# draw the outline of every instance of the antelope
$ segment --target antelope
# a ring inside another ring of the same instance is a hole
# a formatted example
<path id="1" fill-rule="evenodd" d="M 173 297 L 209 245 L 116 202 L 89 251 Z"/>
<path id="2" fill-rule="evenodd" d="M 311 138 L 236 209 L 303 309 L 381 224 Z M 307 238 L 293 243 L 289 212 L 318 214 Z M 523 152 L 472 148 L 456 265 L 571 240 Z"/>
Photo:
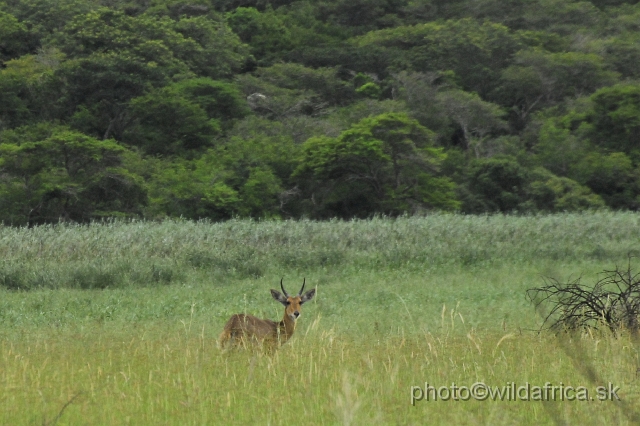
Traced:
<path id="1" fill-rule="evenodd" d="M 273 348 L 283 344 L 291 338 L 295 330 L 296 321 L 300 315 L 301 305 L 312 299 L 315 295 L 315 288 L 303 294 L 306 280 L 303 280 L 302 288 L 296 296 L 291 296 L 285 291 L 282 278 L 280 284 L 282 293 L 274 289 L 270 290 L 273 298 L 285 306 L 285 312 L 282 320 L 278 322 L 267 319 L 260 319 L 252 315 L 240 314 L 234 314 L 227 322 L 219 339 L 219 345 L 221 349 L 231 340 L 232 346 L 246 345 L 250 343 L 256 343 Z"/>

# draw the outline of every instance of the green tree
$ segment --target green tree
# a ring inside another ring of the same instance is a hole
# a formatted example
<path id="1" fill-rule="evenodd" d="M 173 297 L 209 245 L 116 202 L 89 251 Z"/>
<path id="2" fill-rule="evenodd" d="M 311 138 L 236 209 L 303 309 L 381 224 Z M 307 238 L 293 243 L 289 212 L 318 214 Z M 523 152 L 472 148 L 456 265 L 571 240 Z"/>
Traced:
<path id="1" fill-rule="evenodd" d="M 223 129 L 229 129 L 235 121 L 248 113 L 246 102 L 235 87 L 228 83 L 220 82 L 205 78 L 184 80 L 154 91 L 132 100 L 127 111 L 131 116 L 133 123 L 123 136 L 123 140 L 130 144 L 142 147 L 149 154 L 188 155 L 192 150 L 201 151 L 213 145 L 214 139 L 222 134 Z"/>
<path id="2" fill-rule="evenodd" d="M 3 220 L 16 225 L 55 222 L 62 220 L 84 221 L 103 216 L 139 214 L 146 201 L 146 193 L 139 177 L 122 168 L 123 157 L 132 154 L 112 140 L 100 141 L 64 127 L 41 125 L 34 128 L 21 128 L 0 133 L 0 197 L 3 201 L 0 211 Z"/>
<path id="3" fill-rule="evenodd" d="M 224 23 L 202 17 L 182 18 L 177 22 L 167 17 L 156 17 L 147 15 L 129 16 L 122 12 L 107 8 L 101 8 L 85 15 L 74 18 L 50 41 L 71 57 L 85 57 L 100 54 L 116 54 L 130 56 L 140 62 L 149 63 L 165 69 L 169 75 L 195 73 L 213 78 L 229 77 L 233 73 L 240 70 L 247 58 L 247 50 Z"/>
<path id="4" fill-rule="evenodd" d="M 640 206 L 640 175 L 630 159 L 625 153 L 619 152 L 608 154 L 603 154 L 596 152 L 590 152 L 573 167 L 572 174 L 579 183 L 587 186 L 602 198 L 609 207 L 616 209 L 628 209 L 637 210 Z"/>
<path id="5" fill-rule="evenodd" d="M 246 100 L 236 85 L 222 81 L 218 81 L 207 78 L 196 78 L 182 80 L 168 87 L 167 90 L 174 92 L 196 103 L 206 111 L 208 117 L 217 119 L 221 121 L 224 128 L 230 128 L 236 119 L 240 119 L 249 114 L 249 110 Z"/>
<path id="6" fill-rule="evenodd" d="M 297 91 L 298 93 L 311 92 L 317 98 L 316 102 L 320 102 L 325 103 L 331 106 L 346 105 L 352 102 L 355 98 L 354 89 L 350 83 L 340 78 L 338 68 L 326 68 L 312 69 L 299 64 L 291 63 L 279 63 L 266 68 L 258 68 L 253 74 L 262 81 L 269 83 L 281 88 Z"/>
<path id="7" fill-rule="evenodd" d="M 424 209 L 456 209 L 458 205 L 453 193 L 454 184 L 446 178 L 438 176 L 438 166 L 445 156 L 442 150 L 433 146 L 431 132 L 404 114 L 389 113 L 361 120 L 336 138 L 320 137 L 311 138 L 304 144 L 301 163 L 294 173 L 294 178 L 307 187 L 308 196 L 321 204 L 322 210 L 314 212 L 320 216 L 339 216 L 343 217 L 366 216 L 375 212 L 393 214 Z"/>
<path id="8" fill-rule="evenodd" d="M 603 209 L 606 205 L 603 199 L 586 186 L 582 185 L 575 181 L 566 177 L 559 177 L 543 168 L 537 168 L 531 172 L 530 180 L 531 181 L 527 189 L 527 200 L 520 206 L 521 210 L 534 212 L 538 211 L 551 213 L 556 212 L 564 212 L 579 211 L 589 209 Z"/>
<path id="9" fill-rule="evenodd" d="M 632 79 L 636 79 L 640 78 L 640 70 L 637 65 L 640 61 L 640 37 L 635 30 L 621 34 L 619 37 L 614 37 L 596 42 L 594 47 L 601 51 L 604 61 L 614 70 L 620 74 L 622 78 Z"/>
<path id="10" fill-rule="evenodd" d="M 227 14 L 227 21 L 229 25 L 242 41 L 251 47 L 251 52 L 260 63 L 269 63 L 273 61 L 274 57 L 292 49 L 294 45 L 290 32 L 283 22 L 271 8 L 261 12 L 254 8 L 248 7 L 239 7 L 233 11 Z"/>
<path id="11" fill-rule="evenodd" d="M 23 0 L 14 2 L 7 2 L 7 9 L 23 24 L 28 28 L 40 44 L 53 34 L 61 29 L 77 16 L 86 14 L 97 7 L 96 2 L 84 0 Z"/>
<path id="12" fill-rule="evenodd" d="M 555 33 L 565 36 L 573 36 L 578 30 L 596 28 L 606 19 L 603 13 L 594 6 L 593 2 L 585 1 L 573 1 L 569 2 L 562 0 L 540 0 L 538 1 L 529 2 L 520 19 L 520 26 L 525 29 L 536 30 L 543 30 L 550 33 Z"/>
<path id="13" fill-rule="evenodd" d="M 638 155 L 634 124 L 638 120 L 634 108 L 634 89 L 622 86 L 601 89 L 589 98 L 585 99 L 563 115 L 547 118 L 541 126 L 538 143 L 534 147 L 536 158 L 541 164 L 558 175 L 570 178 L 589 188 L 603 199 L 609 207 L 619 209 L 637 209 L 639 205 L 640 182 L 636 167 Z M 550 110 L 547 114 L 551 115 L 558 110 Z"/>
<path id="14" fill-rule="evenodd" d="M 18 20 L 15 16 L 0 10 L 0 67 L 5 61 L 16 58 L 35 49 L 36 43 L 34 36 L 28 30 L 26 25 Z"/>
<path id="15" fill-rule="evenodd" d="M 280 217 L 282 213 L 279 208 L 278 197 L 283 191 L 281 180 L 274 174 L 273 170 L 267 167 L 254 167 L 249 170 L 249 175 L 243 185 L 239 194 L 241 199 L 238 211 L 239 215 L 245 217 L 258 217 L 267 218 Z"/>
<path id="16" fill-rule="evenodd" d="M 240 199 L 237 192 L 225 183 L 230 173 L 219 167 L 209 156 L 203 156 L 199 159 L 189 160 L 177 158 L 170 161 L 159 159 L 150 160 L 152 165 L 148 171 L 150 180 L 149 189 L 149 207 L 147 211 L 149 217 L 160 218 L 165 216 L 192 219 L 208 218 L 214 220 L 223 220 L 232 218 Z"/>
<path id="17" fill-rule="evenodd" d="M 289 183 L 289 177 L 295 168 L 299 146 L 295 144 L 282 124 L 252 116 L 244 120 L 225 141 L 192 160 L 176 158 L 169 162 L 165 159 L 150 160 L 155 166 L 147 174 L 151 183 L 150 195 L 151 201 L 149 212 L 151 216 L 171 215 L 194 219 L 205 218 L 216 220 L 227 219 L 235 216 L 261 218 L 301 215 L 296 203 L 297 190 Z"/>
<path id="18" fill-rule="evenodd" d="M 29 54 L 6 61 L 0 69 L 0 130 L 25 125 L 32 121 L 53 119 L 53 106 L 59 96 L 58 87 L 53 78 L 55 70 L 59 67 L 60 62 L 65 58 L 57 49 L 40 49 L 37 54 Z"/>
<path id="19" fill-rule="evenodd" d="M 188 64 L 191 71 L 199 76 L 208 77 L 214 79 L 229 78 L 244 69 L 247 63 L 252 61 L 249 47 L 245 45 L 225 22 L 221 19 L 210 19 L 204 16 L 196 17 L 183 17 L 174 24 L 175 31 L 180 34 L 187 40 L 194 40 L 195 44 L 185 44 L 183 49 L 176 50 L 176 57 Z"/>
<path id="20" fill-rule="evenodd" d="M 55 72 L 54 78 L 59 84 L 59 99 L 51 107 L 55 112 L 58 119 L 70 122 L 73 127 L 95 137 L 106 139 L 114 137 L 119 140 L 132 121 L 128 106 L 131 99 L 141 96 L 150 89 L 166 85 L 170 77 L 165 69 L 126 54 L 110 53 L 99 53 L 85 58 L 65 61 Z"/>
<path id="21" fill-rule="evenodd" d="M 505 114 L 499 105 L 484 101 L 478 95 L 460 90 L 448 90 L 440 92 L 436 95 L 436 100 L 438 104 L 446 114 L 462 131 L 465 147 L 469 151 L 473 150 L 476 157 L 479 157 L 481 152 L 480 146 L 484 141 L 485 137 L 493 132 L 506 129 L 506 124 L 501 117 Z"/>
<path id="22" fill-rule="evenodd" d="M 321 99 L 316 93 L 311 90 L 301 90 L 294 88 L 281 87 L 268 80 L 251 75 L 245 74 L 237 77 L 236 80 L 241 89 L 247 96 L 247 100 L 250 107 L 256 114 L 276 120 L 282 120 L 288 117 L 303 115 L 316 115 L 323 112 L 327 108 L 328 104 Z"/>
<path id="23" fill-rule="evenodd" d="M 525 198 L 528 179 L 527 170 L 512 158 L 505 157 L 503 158 L 482 158 L 472 160 L 465 172 L 465 183 L 462 188 L 462 210 L 467 213 L 500 212 L 512 212 L 518 210 Z"/>
<path id="24" fill-rule="evenodd" d="M 393 91 L 396 98 L 404 101 L 411 113 L 421 124 L 437 133 L 439 141 L 446 145 L 450 143 L 456 130 L 452 123 L 451 117 L 444 109 L 438 98 L 438 91 L 456 88 L 453 72 L 440 72 L 420 73 L 403 71 L 393 75 L 394 82 Z"/>
<path id="25" fill-rule="evenodd" d="M 59 119 L 65 119 L 70 116 L 74 127 L 97 137 L 108 138 L 113 136 L 120 140 L 133 120 L 127 105 L 132 98 L 139 97 L 153 89 L 164 86 L 173 80 L 194 77 L 196 73 L 213 77 L 227 77 L 241 68 L 247 57 L 247 50 L 225 24 L 201 17 L 183 18 L 176 22 L 167 17 L 139 16 L 128 16 L 120 11 L 105 8 L 101 8 L 85 15 L 76 17 L 50 42 L 57 45 L 72 59 L 63 64 L 56 74 L 62 86 L 59 107 Z"/>
<path id="26" fill-rule="evenodd" d="M 202 149 L 211 146 L 215 137 L 221 133 L 220 124 L 218 120 L 208 117 L 206 111 L 198 104 L 168 89 L 162 89 L 144 96 L 133 99 L 130 104 L 130 111 L 133 117 L 139 123 L 123 135 L 128 144 L 140 146 L 146 153 L 170 155 L 185 154 L 189 151 Z"/>
<path id="27" fill-rule="evenodd" d="M 399 71 L 403 69 L 421 72 L 453 71 L 462 89 L 475 92 L 484 97 L 491 93 L 497 85 L 500 70 L 508 66 L 514 53 L 522 48 L 522 42 L 518 36 L 502 25 L 488 22 L 480 23 L 472 19 L 462 19 L 439 22 L 433 22 L 412 26 L 405 26 L 370 32 L 352 41 L 358 46 L 378 46 L 384 49 L 380 52 L 391 57 L 392 67 Z"/>
<path id="28" fill-rule="evenodd" d="M 225 142 L 209 154 L 230 173 L 226 182 L 237 191 L 240 197 L 236 212 L 239 216 L 263 217 L 298 216 L 302 214 L 298 201 L 299 192 L 296 186 L 296 182 L 291 179 L 291 175 L 296 168 L 300 145 L 295 143 L 293 133 L 286 123 L 274 122 L 254 116 L 250 116 L 236 126 Z"/>
<path id="29" fill-rule="evenodd" d="M 335 1 L 326 1 L 320 2 L 317 14 L 319 19 L 323 21 L 328 21 L 342 27 L 347 27 L 354 32 L 360 34 L 373 30 L 397 26 L 402 22 L 398 16 L 403 11 L 403 7 L 409 2 L 405 0 L 337 0 Z"/>
<path id="30" fill-rule="evenodd" d="M 618 74 L 608 70 L 601 57 L 594 54 L 587 54 L 575 52 L 549 53 L 535 50 L 518 52 L 514 59 L 514 64 L 504 69 L 501 76 L 501 84 L 495 95 L 501 103 L 510 107 L 515 116 L 518 127 L 522 128 L 530 114 L 538 110 L 554 106 L 561 102 L 566 98 L 576 98 L 587 95 L 601 87 L 612 84 L 617 80 Z"/>
<path id="31" fill-rule="evenodd" d="M 621 84 L 610 87 L 602 88 L 593 94 L 590 98 L 592 102 L 593 108 L 585 117 L 585 121 L 591 125 L 591 130 L 588 134 L 593 143 L 608 150 L 631 153 L 640 160 L 640 84 Z"/>
<path id="32" fill-rule="evenodd" d="M 571 132 L 570 128 L 572 120 L 567 116 L 562 116 L 558 117 L 551 117 L 544 119 L 539 131 L 537 143 L 533 148 L 535 158 L 538 163 L 555 174 L 561 176 L 567 176 L 571 175 L 572 167 L 580 161 L 592 148 L 589 143 Z M 557 112 L 557 109 L 551 109 L 550 113 Z"/>

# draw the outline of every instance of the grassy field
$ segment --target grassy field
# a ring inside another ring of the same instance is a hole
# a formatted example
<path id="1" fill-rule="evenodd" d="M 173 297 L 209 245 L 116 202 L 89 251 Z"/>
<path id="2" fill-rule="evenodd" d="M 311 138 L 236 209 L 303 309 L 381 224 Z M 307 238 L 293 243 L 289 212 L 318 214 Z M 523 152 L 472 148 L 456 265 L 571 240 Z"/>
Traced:
<path id="1" fill-rule="evenodd" d="M 600 271 L 626 264 L 629 255 L 640 254 L 640 215 L 629 213 L 590 213 L 532 217 L 437 215 L 423 217 L 344 222 L 145 222 L 47 226 L 28 229 L 0 228 L 0 424 L 176 424 L 423 424 L 427 422 L 461 424 L 639 424 L 640 414 L 639 342 L 625 334 L 617 338 L 596 332 L 573 336 L 534 332 L 542 321 L 525 297 L 525 289 L 541 285 L 543 275 L 566 281 L 581 276 L 585 282 L 595 282 Z M 308 288 L 317 287 L 316 298 L 304 306 L 294 338 L 272 356 L 252 351 L 220 352 L 215 341 L 229 315 L 243 311 L 271 319 L 282 318 L 283 308 L 269 297 L 269 289 L 278 287 L 281 276 L 289 292 L 297 291 L 305 276 Z M 448 400 L 415 400 L 426 383 L 434 387 L 471 386 L 478 381 L 490 386 L 583 386 L 594 401 L 552 401 Z M 597 386 L 617 386 L 619 399 L 598 401 Z"/>

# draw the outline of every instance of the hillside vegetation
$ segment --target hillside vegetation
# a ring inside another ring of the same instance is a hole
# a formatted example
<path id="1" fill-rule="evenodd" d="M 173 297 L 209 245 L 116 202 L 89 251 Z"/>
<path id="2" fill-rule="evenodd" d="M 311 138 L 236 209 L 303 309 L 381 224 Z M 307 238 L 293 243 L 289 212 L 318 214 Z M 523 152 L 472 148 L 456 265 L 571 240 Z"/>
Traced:
<path id="1" fill-rule="evenodd" d="M 496 0 L 324 0 L 320 1 L 150 0 L 1 0 L 0 5 L 0 220 L 9 225 L 32 225 L 67 220 L 85 222 L 104 217 L 222 219 L 237 217 L 270 218 L 350 218 L 432 211 L 491 212 L 557 212 L 590 209 L 636 210 L 640 204 L 639 143 L 640 127 L 640 6 L 636 1 Z"/>

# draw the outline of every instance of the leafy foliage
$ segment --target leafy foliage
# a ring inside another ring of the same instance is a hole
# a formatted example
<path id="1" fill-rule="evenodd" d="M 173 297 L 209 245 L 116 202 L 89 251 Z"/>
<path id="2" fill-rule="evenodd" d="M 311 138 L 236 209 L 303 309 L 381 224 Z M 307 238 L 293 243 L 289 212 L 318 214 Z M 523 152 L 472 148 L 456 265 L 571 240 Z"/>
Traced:
<path id="1" fill-rule="evenodd" d="M 34 129 L 20 128 L 15 131 L 7 131 L 2 133 L 1 155 L 0 169 L 3 177 L 0 185 L 3 201 L 3 216 L 13 224 L 31 224 L 55 221 L 59 219 L 80 221 L 112 214 L 137 213 L 146 201 L 146 194 L 137 177 L 120 168 L 123 156 L 127 154 L 127 150 L 112 140 L 101 141 L 63 127 L 43 128 Z"/>
<path id="2" fill-rule="evenodd" d="M 377 214 L 399 215 L 429 210 L 461 210 L 467 212 L 540 212 L 605 208 L 637 210 L 640 206 L 638 130 L 640 111 L 637 60 L 640 56 L 637 19 L 640 13 L 638 2 L 535 0 L 519 1 L 469 0 L 419 2 L 408 0 L 236 1 L 192 2 L 173 0 L 147 2 L 71 0 L 25 0 L 0 3 L 0 159 L 4 168 L 0 219 L 10 223 L 55 222 L 59 219 L 85 221 L 102 215 L 179 216 L 194 218 L 228 219 L 235 216 L 296 218 L 367 217 Z M 65 140 L 78 140 L 78 157 L 89 147 L 104 144 L 105 155 L 83 179 L 56 166 L 53 133 Z M 39 155 L 48 161 L 32 171 L 26 164 Z"/>
<path id="3" fill-rule="evenodd" d="M 444 157 L 442 150 L 432 146 L 432 133 L 404 114 L 388 113 L 364 119 L 335 138 L 319 137 L 310 139 L 304 144 L 303 160 L 293 176 L 309 176 L 311 181 L 308 190 L 322 194 L 324 207 L 331 216 L 335 214 L 343 217 L 367 215 L 371 211 L 381 211 L 387 214 L 396 214 L 403 211 L 434 207 L 448 209 L 458 207 L 453 195 L 451 182 L 437 175 L 437 167 Z"/>

